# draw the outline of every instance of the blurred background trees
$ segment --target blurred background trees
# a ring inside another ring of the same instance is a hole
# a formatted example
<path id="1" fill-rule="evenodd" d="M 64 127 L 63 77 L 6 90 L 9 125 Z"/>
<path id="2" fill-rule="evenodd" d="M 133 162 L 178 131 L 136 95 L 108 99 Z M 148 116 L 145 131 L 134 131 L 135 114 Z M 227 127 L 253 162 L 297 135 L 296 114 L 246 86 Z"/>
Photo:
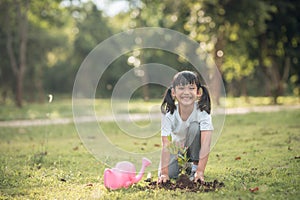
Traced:
<path id="1" fill-rule="evenodd" d="M 99 2 L 109 4 L 117 1 L 42 0 L 1 0 L 0 5 L 0 50 L 1 54 L 0 71 L 0 81 L 1 103 L 5 104 L 9 99 L 14 99 L 17 106 L 22 106 L 23 101 L 30 102 L 38 101 L 44 102 L 44 93 L 66 94 L 71 97 L 73 84 L 76 73 L 88 53 L 100 43 L 114 34 L 129 29 L 150 26 L 168 28 L 183 33 L 200 43 L 200 46 L 208 52 L 206 60 L 213 59 L 221 73 L 225 82 L 227 95 L 234 96 L 271 96 L 276 104 L 278 96 L 287 95 L 299 95 L 300 75 L 299 61 L 300 57 L 300 18 L 299 14 L 300 4 L 297 0 L 248 0 L 188 0 L 182 1 L 162 0 L 123 0 L 128 7 L 115 15 L 108 15 Z M 110 97 L 114 85 L 123 74 L 134 67 L 139 67 L 127 61 L 130 56 L 135 56 L 139 61 L 139 65 L 153 62 L 165 64 L 178 70 L 194 68 L 177 55 L 157 50 L 141 50 L 120 57 L 105 71 L 105 75 L 101 78 L 97 94 L 100 97 Z M 165 88 L 154 86 L 144 86 L 133 95 L 145 99 L 154 98 L 160 98 Z"/>

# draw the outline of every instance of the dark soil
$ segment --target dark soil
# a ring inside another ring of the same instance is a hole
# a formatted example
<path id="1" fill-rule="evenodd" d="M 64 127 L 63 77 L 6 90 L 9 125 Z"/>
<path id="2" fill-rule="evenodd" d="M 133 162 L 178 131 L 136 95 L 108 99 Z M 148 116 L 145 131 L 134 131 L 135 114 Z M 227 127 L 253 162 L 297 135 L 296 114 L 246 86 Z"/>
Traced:
<path id="1" fill-rule="evenodd" d="M 149 181 L 148 179 L 149 184 L 145 187 L 148 189 L 159 189 L 174 190 L 178 189 L 183 191 L 194 192 L 208 192 L 215 191 L 225 186 L 223 182 L 219 182 L 218 180 L 214 180 L 213 182 L 202 182 L 198 181 L 198 182 L 191 181 L 187 175 L 183 174 L 181 175 L 180 175 L 176 181 L 170 181 L 170 180 L 165 183 L 157 183 L 157 181 Z"/>

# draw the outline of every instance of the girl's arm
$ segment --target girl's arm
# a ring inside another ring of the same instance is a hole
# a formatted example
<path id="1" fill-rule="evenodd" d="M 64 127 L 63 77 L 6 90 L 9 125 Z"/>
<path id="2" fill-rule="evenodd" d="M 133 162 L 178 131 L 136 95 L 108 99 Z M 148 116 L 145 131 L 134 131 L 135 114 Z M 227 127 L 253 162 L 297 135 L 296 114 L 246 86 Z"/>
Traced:
<path id="1" fill-rule="evenodd" d="M 201 131 L 201 148 L 199 154 L 199 160 L 197 170 L 195 176 L 195 182 L 200 179 L 202 181 L 204 181 L 204 173 L 208 159 L 210 151 L 210 148 L 212 131 Z"/>
<path id="2" fill-rule="evenodd" d="M 158 182 L 167 182 L 165 181 L 169 180 L 168 172 L 168 168 L 170 157 L 170 153 L 168 149 L 170 141 L 169 140 L 167 136 L 162 136 L 162 145 L 161 162 L 161 174 Z"/>

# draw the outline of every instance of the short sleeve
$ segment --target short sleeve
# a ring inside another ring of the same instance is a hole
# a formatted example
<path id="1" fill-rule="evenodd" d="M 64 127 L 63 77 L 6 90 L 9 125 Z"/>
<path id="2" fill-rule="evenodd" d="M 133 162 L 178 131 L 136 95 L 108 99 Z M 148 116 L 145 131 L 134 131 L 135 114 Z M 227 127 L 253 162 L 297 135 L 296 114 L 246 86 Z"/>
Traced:
<path id="1" fill-rule="evenodd" d="M 162 115 L 161 124 L 161 136 L 167 136 L 171 135 L 172 130 L 171 125 L 171 120 L 168 114 L 164 114 L 166 115 Z"/>
<path id="2" fill-rule="evenodd" d="M 199 119 L 198 119 L 200 123 L 200 130 L 211 130 L 215 129 L 213 127 L 211 115 L 206 112 L 207 111 L 203 111 L 199 113 Z"/>

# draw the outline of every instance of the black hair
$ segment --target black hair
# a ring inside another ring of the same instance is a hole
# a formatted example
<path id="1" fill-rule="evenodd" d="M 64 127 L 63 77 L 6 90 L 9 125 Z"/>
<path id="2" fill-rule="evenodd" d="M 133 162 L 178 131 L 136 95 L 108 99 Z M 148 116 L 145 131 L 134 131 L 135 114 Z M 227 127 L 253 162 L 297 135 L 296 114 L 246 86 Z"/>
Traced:
<path id="1" fill-rule="evenodd" d="M 173 79 L 172 84 L 165 92 L 162 104 L 161 105 L 161 112 L 165 114 L 165 113 L 170 112 L 172 115 L 176 109 L 175 100 L 172 96 L 172 88 L 174 88 L 179 85 L 184 85 L 193 84 L 195 83 L 199 92 L 200 88 L 202 89 L 202 94 L 199 100 L 198 101 L 198 108 L 202 111 L 206 111 L 209 115 L 211 111 L 211 102 L 209 93 L 207 87 L 203 85 L 201 85 L 199 77 L 197 73 L 190 71 L 181 71 L 176 74 Z"/>

